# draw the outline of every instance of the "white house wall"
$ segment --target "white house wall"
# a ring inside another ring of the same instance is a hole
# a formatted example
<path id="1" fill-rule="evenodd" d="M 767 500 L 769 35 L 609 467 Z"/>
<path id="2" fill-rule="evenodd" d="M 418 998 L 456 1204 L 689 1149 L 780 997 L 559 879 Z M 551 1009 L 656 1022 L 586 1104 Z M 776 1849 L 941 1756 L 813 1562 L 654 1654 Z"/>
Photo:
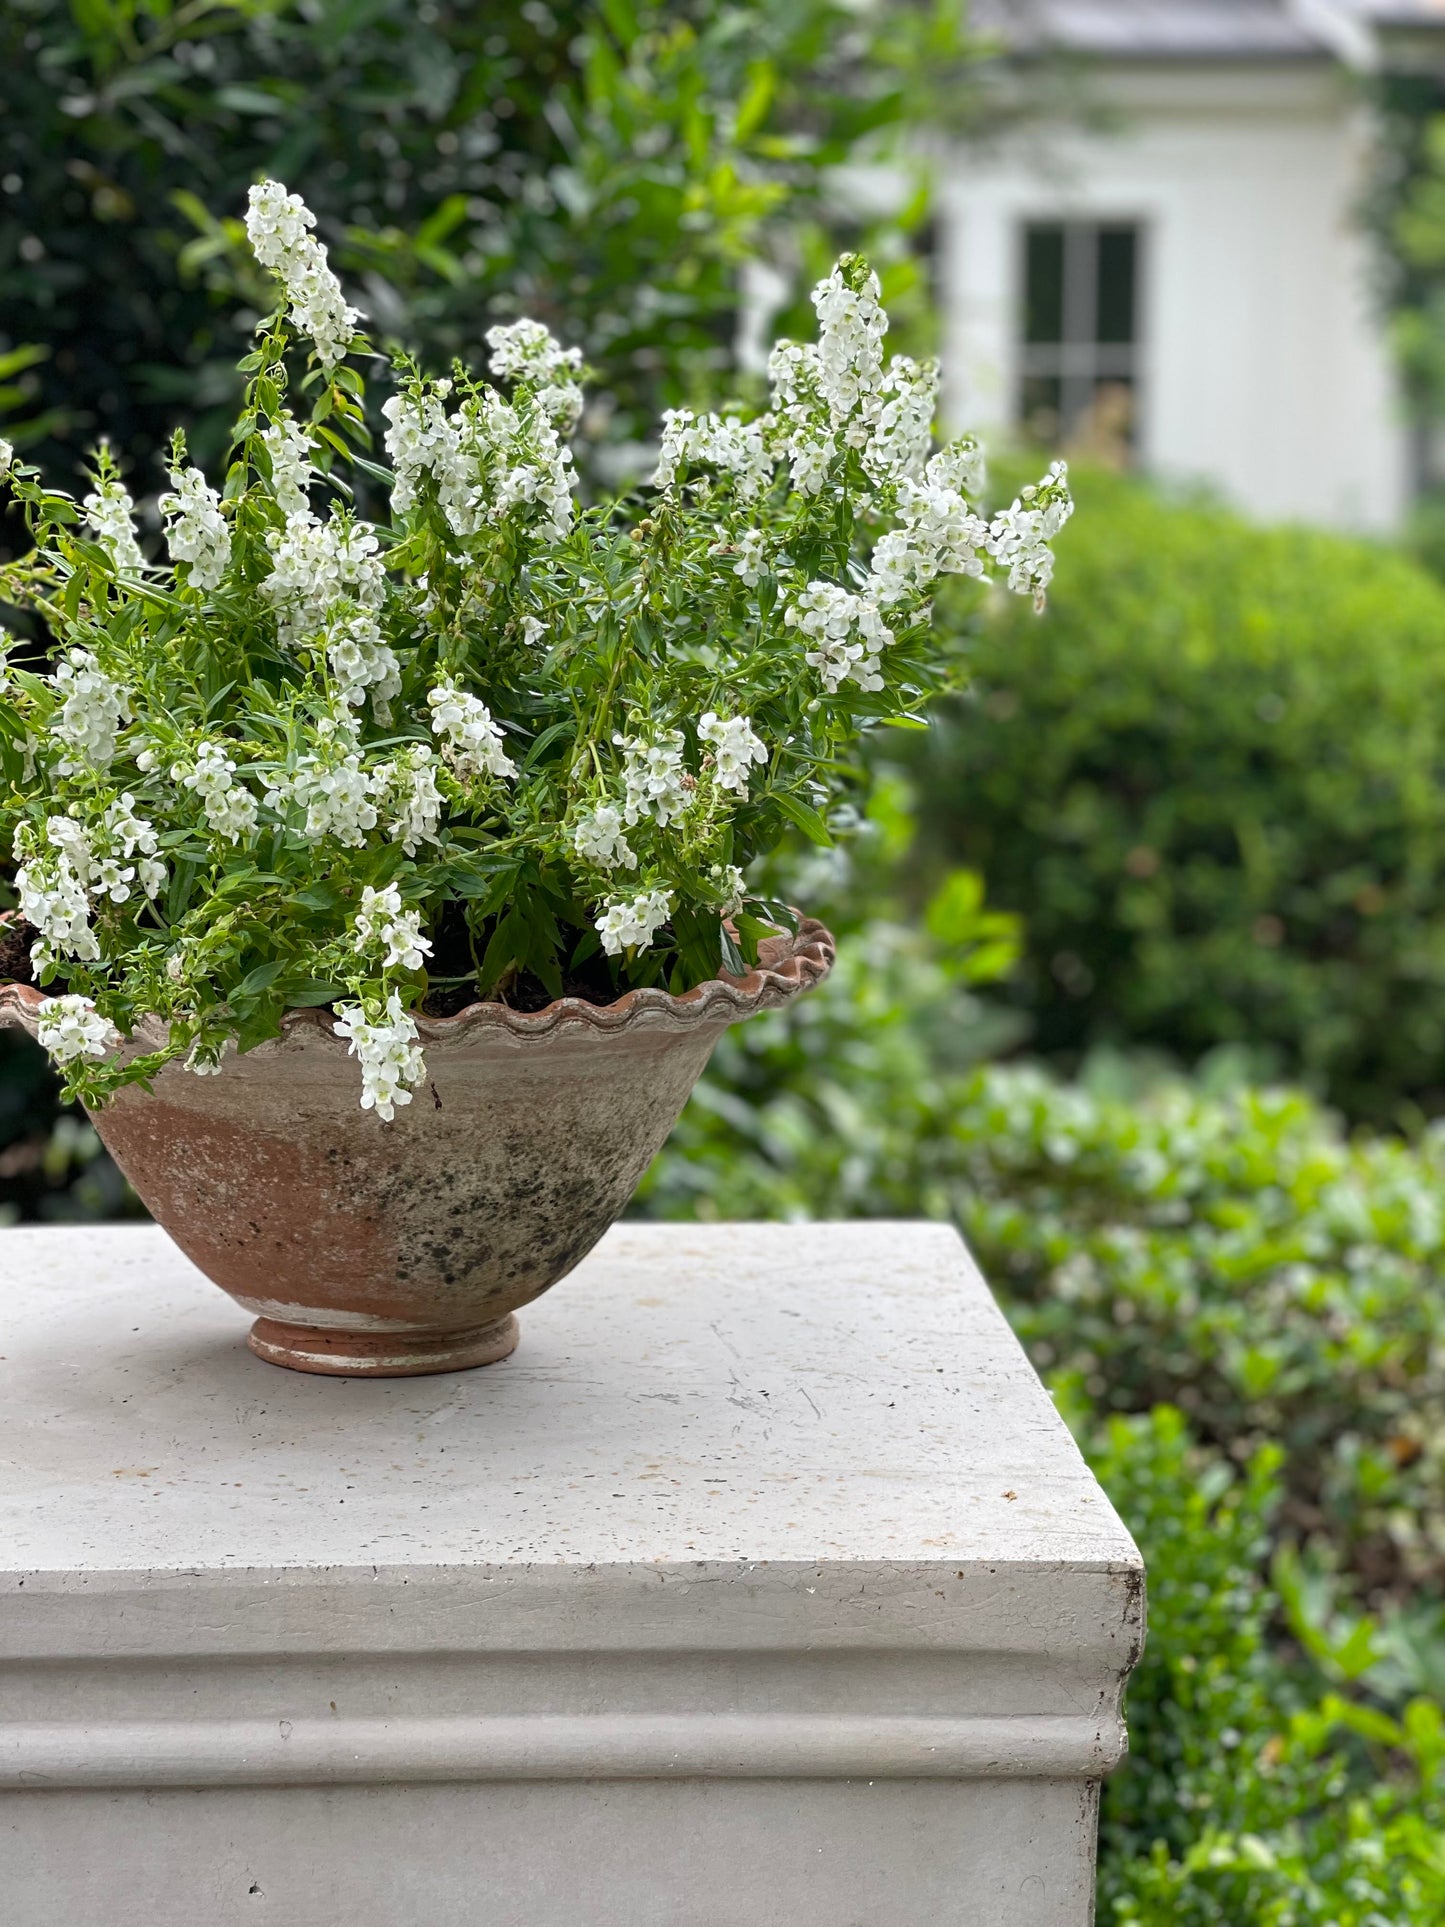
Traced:
<path id="1" fill-rule="evenodd" d="M 1022 223 L 1033 218 L 1132 220 L 1142 223 L 1140 459 L 1163 476 L 1204 480 L 1256 516 L 1379 530 L 1397 526 L 1407 499 L 1406 442 L 1381 327 L 1371 305 L 1369 246 L 1354 223 L 1368 149 L 1368 124 L 1345 76 L 1311 69 L 1119 72 L 1095 84 L 1116 114 L 1109 132 L 1033 128 L 992 151 L 968 150 L 946 170 L 940 211 L 949 414 L 960 425 L 1000 432 L 1015 414 Z"/>

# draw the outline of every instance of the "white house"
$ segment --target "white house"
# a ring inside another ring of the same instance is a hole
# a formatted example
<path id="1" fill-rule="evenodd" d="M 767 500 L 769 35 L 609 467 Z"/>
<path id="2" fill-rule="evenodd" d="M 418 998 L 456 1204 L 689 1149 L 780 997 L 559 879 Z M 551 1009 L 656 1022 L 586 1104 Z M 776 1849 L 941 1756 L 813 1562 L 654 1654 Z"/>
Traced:
<path id="1" fill-rule="evenodd" d="M 995 433 L 1027 429 L 1046 442 L 1128 452 L 1146 470 L 1172 478 L 1201 480 L 1255 515 L 1383 531 L 1398 525 L 1410 493 L 1410 437 L 1396 398 L 1383 320 L 1374 297 L 1370 244 L 1357 221 L 1373 137 L 1365 81 L 1399 24 L 1445 28 L 1445 0 L 1402 0 L 1386 18 L 1366 0 L 999 0 L 974 12 L 1022 57 L 1043 46 L 1061 53 L 1077 81 L 1070 111 L 1042 124 L 1036 119 L 961 158 L 942 186 L 939 235 L 949 412 L 957 422 Z"/>

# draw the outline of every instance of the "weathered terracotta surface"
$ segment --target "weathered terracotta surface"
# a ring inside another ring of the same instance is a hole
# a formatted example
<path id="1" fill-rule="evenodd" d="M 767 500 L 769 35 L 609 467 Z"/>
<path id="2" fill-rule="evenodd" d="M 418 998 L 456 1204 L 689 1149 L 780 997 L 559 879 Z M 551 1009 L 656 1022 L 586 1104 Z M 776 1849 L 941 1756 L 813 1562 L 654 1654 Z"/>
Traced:
<path id="1" fill-rule="evenodd" d="M 149 1093 L 130 1086 L 95 1116 L 96 1129 L 147 1207 L 190 1258 L 258 1319 L 249 1341 L 259 1356 L 302 1370 L 348 1375 L 399 1375 L 459 1369 L 504 1357 L 518 1340 L 514 1312 L 567 1274 L 621 1214 L 729 1023 L 784 1002 L 821 979 L 833 962 L 832 940 L 821 924 L 805 919 L 796 935 L 765 943 L 759 969 L 742 978 L 717 978 L 678 998 L 659 990 L 636 991 L 603 1008 L 568 998 L 530 1015 L 485 1002 L 447 1019 L 418 1018 L 429 1078 L 390 1125 L 358 1107 L 359 1070 L 324 1012 L 290 1012 L 281 1035 L 205 1078 L 168 1066 Z M 25 986 L 0 986 L 0 1018 L 33 1028 L 41 994 Z M 142 1027 L 135 1046 L 151 1048 L 160 1040 Z"/>

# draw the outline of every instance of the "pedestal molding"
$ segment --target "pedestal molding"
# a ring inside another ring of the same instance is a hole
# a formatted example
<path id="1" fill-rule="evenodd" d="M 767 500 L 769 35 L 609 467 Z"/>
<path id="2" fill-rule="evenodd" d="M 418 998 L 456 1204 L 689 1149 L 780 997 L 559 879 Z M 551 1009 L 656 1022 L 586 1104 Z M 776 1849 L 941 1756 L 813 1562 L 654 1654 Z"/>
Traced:
<path id="1" fill-rule="evenodd" d="M 44 1722 L 0 1726 L 0 1788 L 38 1790 L 622 1779 L 1022 1779 L 1101 1778 L 1116 1765 L 1127 1747 L 1122 1721 L 1087 1717 L 695 1716 L 580 1715 L 576 1716 L 121 1721 L 108 1723 Z"/>

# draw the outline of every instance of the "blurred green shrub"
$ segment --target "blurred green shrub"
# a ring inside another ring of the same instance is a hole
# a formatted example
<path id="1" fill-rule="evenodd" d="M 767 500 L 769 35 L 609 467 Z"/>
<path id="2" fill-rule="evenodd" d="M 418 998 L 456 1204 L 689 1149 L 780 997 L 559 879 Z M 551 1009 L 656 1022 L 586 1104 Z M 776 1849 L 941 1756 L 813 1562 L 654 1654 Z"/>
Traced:
<path id="1" fill-rule="evenodd" d="M 1069 1064 L 1098 1042 L 1158 1047 L 1188 1062 L 1224 1044 L 1247 1047 L 1261 1073 L 1306 1080 L 1353 1115 L 1388 1121 L 1445 1105 L 1445 588 L 1398 553 L 1323 533 L 1255 527 L 1204 501 L 1169 500 L 1121 477 L 1079 476 L 1080 511 L 1061 540 L 1059 572 L 1045 618 L 999 606 L 974 639 L 975 686 L 949 726 L 920 739 L 918 774 L 931 802 L 923 822 L 939 856 L 982 873 L 992 902 L 1025 917 L 1026 962 L 1009 995 L 1032 1015 L 1034 1047 Z"/>

